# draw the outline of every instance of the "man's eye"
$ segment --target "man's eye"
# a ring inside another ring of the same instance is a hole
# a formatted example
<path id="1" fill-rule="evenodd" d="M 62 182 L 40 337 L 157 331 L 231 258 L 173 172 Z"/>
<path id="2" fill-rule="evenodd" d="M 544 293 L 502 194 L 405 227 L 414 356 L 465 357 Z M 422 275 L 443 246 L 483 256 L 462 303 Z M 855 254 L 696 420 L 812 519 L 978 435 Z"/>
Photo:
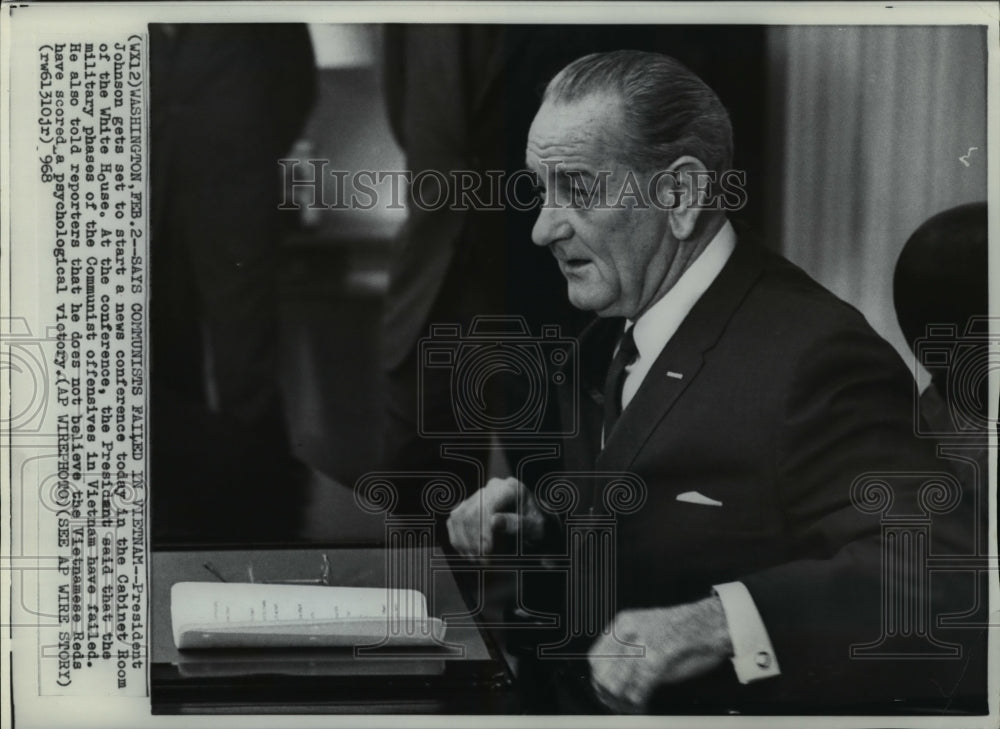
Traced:
<path id="1" fill-rule="evenodd" d="M 574 185 L 570 187 L 570 195 L 571 203 L 575 208 L 583 210 L 590 210 L 594 205 L 596 199 L 594 195 L 594 191 L 580 185 Z"/>
<path id="2" fill-rule="evenodd" d="M 544 205 L 546 201 L 546 187 L 539 185 L 532 185 L 531 192 L 533 196 L 539 203 Z"/>

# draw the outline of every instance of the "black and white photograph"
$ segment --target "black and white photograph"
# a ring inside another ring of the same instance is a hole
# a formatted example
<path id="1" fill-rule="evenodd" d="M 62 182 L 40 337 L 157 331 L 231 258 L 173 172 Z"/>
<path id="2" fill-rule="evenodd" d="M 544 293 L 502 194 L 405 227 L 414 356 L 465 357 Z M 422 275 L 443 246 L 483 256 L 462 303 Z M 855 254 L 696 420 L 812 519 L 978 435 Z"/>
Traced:
<path id="1" fill-rule="evenodd" d="M 831 717 L 851 726 L 994 726 L 997 719 L 997 419 L 1000 396 L 1000 313 L 994 281 L 997 174 L 987 132 L 996 129 L 997 18 L 981 6 L 826 4 L 812 16 L 786 3 L 567 3 L 357 4 L 130 6 L 118 23 L 109 4 L 93 6 L 102 29 L 45 24 L 41 5 L 3 6 L 6 37 L 25 24 L 10 56 L 5 178 L 4 421 L 11 603 L 7 613 L 14 698 L 25 694 L 22 726 L 44 726 L 47 699 L 131 701 L 105 725 L 191 726 L 261 715 L 296 726 L 407 725 L 414 715 L 520 725 L 708 726 L 763 718 L 800 726 Z M 61 710 L 52 726 L 93 726 L 101 703 L 88 718 Z"/>

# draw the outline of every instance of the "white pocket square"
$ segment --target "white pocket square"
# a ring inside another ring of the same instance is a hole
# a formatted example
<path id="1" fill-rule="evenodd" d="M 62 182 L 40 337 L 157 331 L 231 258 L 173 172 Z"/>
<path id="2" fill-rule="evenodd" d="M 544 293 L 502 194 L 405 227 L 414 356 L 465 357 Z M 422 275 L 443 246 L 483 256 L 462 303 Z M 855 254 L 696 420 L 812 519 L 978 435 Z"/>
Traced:
<path id="1" fill-rule="evenodd" d="M 682 502 L 711 506 L 716 506 L 721 507 L 723 502 L 708 497 L 696 491 L 689 491 L 677 495 L 675 500 Z"/>

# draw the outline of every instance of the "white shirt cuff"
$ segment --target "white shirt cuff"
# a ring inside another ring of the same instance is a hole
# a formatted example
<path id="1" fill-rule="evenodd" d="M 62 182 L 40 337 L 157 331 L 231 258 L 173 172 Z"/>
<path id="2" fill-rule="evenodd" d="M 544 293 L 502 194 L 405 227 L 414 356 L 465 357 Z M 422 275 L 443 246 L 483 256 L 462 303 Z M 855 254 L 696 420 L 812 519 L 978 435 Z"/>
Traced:
<path id="1" fill-rule="evenodd" d="M 743 684 L 779 675 L 781 672 L 766 628 L 750 593 L 742 582 L 731 582 L 714 586 L 713 590 L 721 600 L 734 653 L 732 661 L 738 681 Z"/>

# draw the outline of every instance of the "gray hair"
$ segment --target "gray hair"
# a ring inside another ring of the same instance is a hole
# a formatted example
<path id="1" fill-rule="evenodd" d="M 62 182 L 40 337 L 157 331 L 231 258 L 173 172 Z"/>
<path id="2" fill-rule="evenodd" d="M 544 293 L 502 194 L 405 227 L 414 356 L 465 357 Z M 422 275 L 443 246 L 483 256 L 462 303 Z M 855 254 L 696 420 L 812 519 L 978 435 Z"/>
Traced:
<path id="1" fill-rule="evenodd" d="M 548 84 L 542 101 L 571 102 L 594 93 L 603 92 L 618 95 L 622 100 L 625 119 L 623 161 L 636 169 L 648 172 L 666 168 L 681 156 L 690 155 L 698 159 L 710 170 L 721 173 L 731 166 L 733 142 L 729 115 L 714 91 L 697 76 L 673 58 L 659 53 L 627 50 L 586 55 L 567 65 Z"/>

